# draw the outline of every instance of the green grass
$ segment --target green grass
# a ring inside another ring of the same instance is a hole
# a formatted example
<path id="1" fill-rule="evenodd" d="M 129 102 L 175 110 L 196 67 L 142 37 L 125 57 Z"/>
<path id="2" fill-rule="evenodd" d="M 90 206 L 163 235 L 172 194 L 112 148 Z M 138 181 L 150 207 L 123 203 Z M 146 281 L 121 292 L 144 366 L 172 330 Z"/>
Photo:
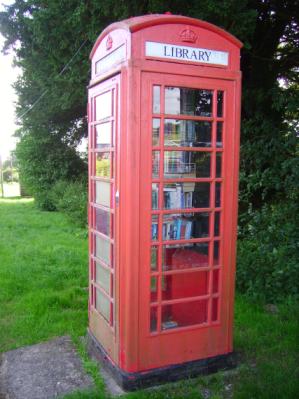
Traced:
<path id="1" fill-rule="evenodd" d="M 92 392 L 78 393 L 66 397 L 70 399 L 91 399 L 108 398 L 102 381 L 98 374 L 96 365 L 88 359 L 79 337 L 85 334 L 87 323 L 87 231 L 73 226 L 63 214 L 52 212 L 41 212 L 36 209 L 32 200 L 0 200 L 0 352 L 43 341 L 58 336 L 70 334 L 83 360 L 84 367 L 94 377 L 96 389 Z M 298 376 L 299 313 L 297 304 L 290 303 L 278 306 L 278 312 L 273 314 L 266 311 L 262 304 L 255 304 L 239 295 L 236 300 L 235 315 L 235 349 L 240 355 L 240 366 L 235 370 L 166 385 L 125 395 L 125 399 L 162 399 L 201 398 L 218 399 L 222 398 L 249 399 L 295 399 L 299 393 Z"/>

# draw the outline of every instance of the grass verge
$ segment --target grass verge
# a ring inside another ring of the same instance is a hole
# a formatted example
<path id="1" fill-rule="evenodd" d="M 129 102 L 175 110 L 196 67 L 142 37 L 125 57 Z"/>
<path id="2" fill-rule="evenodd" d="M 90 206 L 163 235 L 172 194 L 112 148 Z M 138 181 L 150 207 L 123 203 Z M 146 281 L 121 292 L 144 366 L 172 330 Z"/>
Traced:
<path id="1" fill-rule="evenodd" d="M 0 352 L 35 343 L 66 334 L 71 336 L 83 360 L 84 368 L 95 378 L 95 392 L 69 394 L 68 399 L 92 399 L 107 398 L 102 381 L 98 374 L 96 365 L 88 359 L 83 346 L 80 342 L 80 336 L 85 334 L 87 323 L 87 237 L 86 230 L 72 225 L 63 214 L 52 212 L 42 212 L 36 209 L 32 200 L 6 200 L 0 200 Z M 299 311 L 296 303 L 287 303 L 277 307 L 274 312 L 267 311 L 262 304 L 254 304 L 239 295 L 236 300 L 235 313 L 235 350 L 240 353 L 240 368 L 229 372 L 221 372 L 214 375 L 187 380 L 125 395 L 126 399 L 202 398 L 209 399 L 231 398 L 242 399 L 295 399 L 299 391 L 298 351 Z"/>

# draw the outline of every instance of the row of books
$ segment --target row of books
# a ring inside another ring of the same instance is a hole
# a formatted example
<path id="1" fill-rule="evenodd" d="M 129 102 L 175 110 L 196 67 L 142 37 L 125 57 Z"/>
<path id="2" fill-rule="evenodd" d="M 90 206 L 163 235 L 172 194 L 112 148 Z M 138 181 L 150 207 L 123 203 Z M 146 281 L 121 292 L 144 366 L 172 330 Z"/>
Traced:
<path id="1" fill-rule="evenodd" d="M 193 198 L 193 191 L 187 191 L 183 190 L 181 185 L 177 185 L 172 188 L 164 188 L 164 209 L 173 209 L 188 208 L 192 208 Z M 158 209 L 158 190 L 152 190 L 152 209 Z"/>
<path id="2" fill-rule="evenodd" d="M 180 218 L 174 219 L 169 219 L 169 221 L 164 221 L 162 230 L 163 240 L 169 240 L 190 239 L 192 236 L 192 230 L 193 222 L 194 221 Z M 152 222 L 152 240 L 158 240 L 158 223 Z"/>

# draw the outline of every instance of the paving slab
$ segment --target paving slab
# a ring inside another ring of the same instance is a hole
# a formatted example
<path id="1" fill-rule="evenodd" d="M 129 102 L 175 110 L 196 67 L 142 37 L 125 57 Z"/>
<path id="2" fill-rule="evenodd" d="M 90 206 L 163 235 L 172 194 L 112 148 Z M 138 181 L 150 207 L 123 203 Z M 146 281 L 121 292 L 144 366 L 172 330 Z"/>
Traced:
<path id="1" fill-rule="evenodd" d="M 83 369 L 82 362 L 70 338 L 65 336 L 40 344 L 24 347 L 4 353 L 0 359 L 0 399 L 54 399 L 76 391 L 90 390 L 94 387 L 92 379 Z"/>

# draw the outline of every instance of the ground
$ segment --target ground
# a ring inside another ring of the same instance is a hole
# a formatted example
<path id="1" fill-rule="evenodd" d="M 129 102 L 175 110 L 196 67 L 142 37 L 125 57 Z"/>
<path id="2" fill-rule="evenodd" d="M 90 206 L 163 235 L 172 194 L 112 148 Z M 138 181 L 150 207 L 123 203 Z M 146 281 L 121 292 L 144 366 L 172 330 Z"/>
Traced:
<path id="1" fill-rule="evenodd" d="M 95 388 L 87 393 L 72 394 L 68 399 L 85 399 L 108 398 L 102 380 L 98 372 L 96 364 L 89 360 L 80 339 L 86 333 L 87 319 L 87 230 L 72 225 L 63 214 L 52 212 L 41 212 L 34 205 L 33 200 L 4 199 L 0 203 L 0 353 L 67 335 L 71 337 L 82 359 L 84 367 L 94 380 Z M 246 399 L 251 398 L 276 399 L 295 399 L 299 391 L 298 349 L 299 313 L 297 304 L 290 301 L 277 306 L 269 304 L 256 304 L 238 293 L 235 308 L 235 328 L 234 347 L 239 356 L 239 366 L 236 370 L 193 379 L 125 395 L 125 399 L 195 398 L 216 399 L 225 398 Z"/>

